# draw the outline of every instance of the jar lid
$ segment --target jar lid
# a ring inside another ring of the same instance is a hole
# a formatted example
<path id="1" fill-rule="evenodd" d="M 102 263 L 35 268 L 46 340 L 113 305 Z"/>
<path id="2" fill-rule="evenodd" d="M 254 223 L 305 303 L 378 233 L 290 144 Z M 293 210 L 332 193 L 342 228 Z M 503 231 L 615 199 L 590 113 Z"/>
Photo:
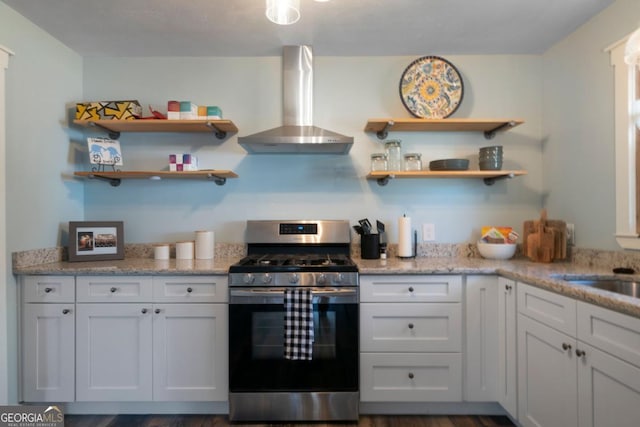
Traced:
<path id="1" fill-rule="evenodd" d="M 372 155 L 371 153 L 371 158 L 374 159 L 386 159 L 387 155 L 384 153 L 373 153 Z"/>
<path id="2" fill-rule="evenodd" d="M 421 154 L 419 153 L 406 153 L 404 156 L 405 159 L 419 159 L 421 158 Z"/>
<path id="3" fill-rule="evenodd" d="M 400 147 L 401 145 L 401 141 L 399 140 L 387 140 L 385 143 L 385 147 Z"/>

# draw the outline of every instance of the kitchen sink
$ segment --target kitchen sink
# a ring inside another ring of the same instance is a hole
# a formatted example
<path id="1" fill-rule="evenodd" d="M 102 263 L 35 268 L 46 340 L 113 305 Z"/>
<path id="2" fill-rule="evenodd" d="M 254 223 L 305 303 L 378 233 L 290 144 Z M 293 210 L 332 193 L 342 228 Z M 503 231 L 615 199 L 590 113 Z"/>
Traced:
<path id="1" fill-rule="evenodd" d="M 615 279 L 564 279 L 564 280 L 573 284 L 588 286 L 620 294 L 637 298 L 640 298 L 640 282 Z"/>

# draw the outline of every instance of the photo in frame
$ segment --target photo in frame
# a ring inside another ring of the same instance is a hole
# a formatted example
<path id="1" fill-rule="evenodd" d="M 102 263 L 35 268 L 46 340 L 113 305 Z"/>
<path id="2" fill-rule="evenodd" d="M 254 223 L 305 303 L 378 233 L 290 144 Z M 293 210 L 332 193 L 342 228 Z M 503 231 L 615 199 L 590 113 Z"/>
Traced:
<path id="1" fill-rule="evenodd" d="M 118 260 L 124 258 L 124 242 L 123 221 L 73 221 L 69 223 L 69 232 L 68 257 L 70 262 L 85 261 Z"/>

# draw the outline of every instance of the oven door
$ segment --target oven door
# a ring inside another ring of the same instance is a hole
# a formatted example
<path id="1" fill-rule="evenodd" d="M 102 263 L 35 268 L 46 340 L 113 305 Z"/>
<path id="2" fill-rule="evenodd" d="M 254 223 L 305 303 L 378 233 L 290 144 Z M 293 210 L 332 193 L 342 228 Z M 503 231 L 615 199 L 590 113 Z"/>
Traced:
<path id="1" fill-rule="evenodd" d="M 313 288 L 314 338 L 312 360 L 290 360 L 284 358 L 284 288 L 243 288 L 230 290 L 229 321 L 229 388 L 231 393 L 282 391 L 290 392 L 303 391 L 358 391 L 359 324 L 357 288 Z"/>

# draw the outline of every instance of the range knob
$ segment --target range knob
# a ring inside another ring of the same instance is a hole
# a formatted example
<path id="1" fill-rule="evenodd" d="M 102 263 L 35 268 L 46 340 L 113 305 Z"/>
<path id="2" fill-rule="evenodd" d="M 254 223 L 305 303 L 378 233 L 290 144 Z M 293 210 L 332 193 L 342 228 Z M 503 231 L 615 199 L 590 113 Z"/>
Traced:
<path id="1" fill-rule="evenodd" d="M 339 273 L 334 276 L 333 281 L 334 283 L 338 284 L 342 283 L 344 279 L 344 275 L 341 273 Z"/>
<path id="2" fill-rule="evenodd" d="M 295 284 L 299 282 L 299 275 L 296 273 L 291 273 L 289 277 L 289 283 Z"/>
<path id="3" fill-rule="evenodd" d="M 321 285 L 326 283 L 327 281 L 327 279 L 326 274 L 319 274 L 316 279 L 316 283 Z"/>
<path id="4" fill-rule="evenodd" d="M 251 284 L 254 282 L 255 278 L 253 274 L 251 273 L 246 273 L 243 278 L 243 282 L 246 284 Z"/>
<path id="5" fill-rule="evenodd" d="M 264 284 L 268 284 L 272 282 L 272 275 L 268 273 L 265 273 L 262 277 L 262 283 Z"/>

